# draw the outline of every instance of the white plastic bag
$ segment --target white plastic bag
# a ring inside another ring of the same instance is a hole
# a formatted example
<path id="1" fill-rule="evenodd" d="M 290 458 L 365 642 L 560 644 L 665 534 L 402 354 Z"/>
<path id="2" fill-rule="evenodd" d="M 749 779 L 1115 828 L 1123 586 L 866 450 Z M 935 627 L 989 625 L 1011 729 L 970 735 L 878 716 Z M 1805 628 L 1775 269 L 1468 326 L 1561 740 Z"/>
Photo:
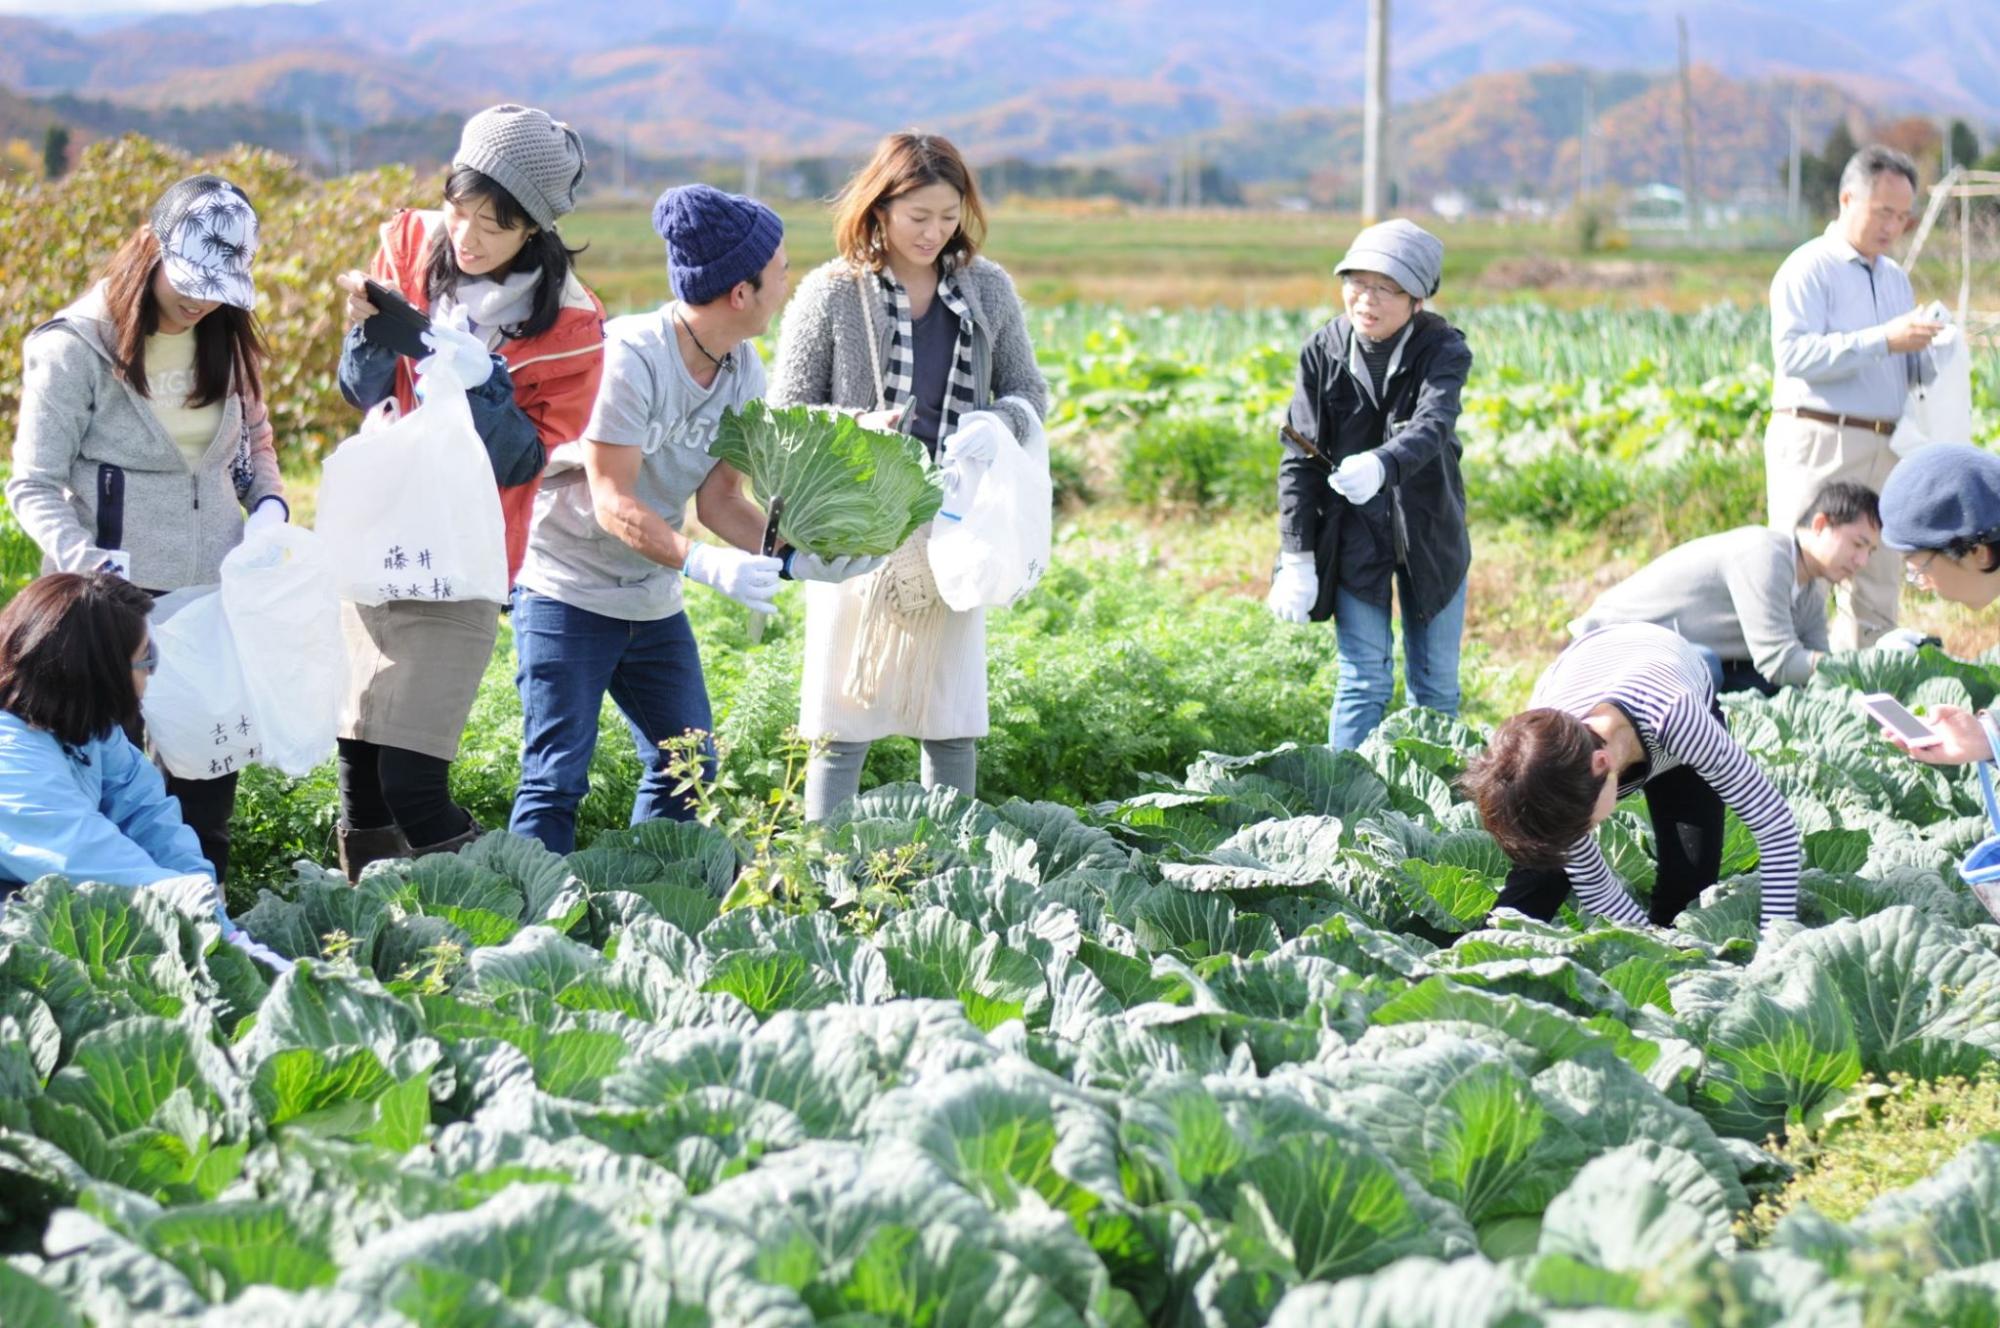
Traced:
<path id="1" fill-rule="evenodd" d="M 1027 439 L 1017 441 L 999 415 L 982 410 L 962 417 L 959 430 L 986 429 L 995 434 L 995 457 L 980 484 L 971 510 L 959 522 L 937 521 L 928 547 L 931 567 L 941 598 L 955 611 L 1012 605 L 1031 592 L 1050 563 L 1053 498 L 1046 437 L 1037 421 Z"/>
<path id="2" fill-rule="evenodd" d="M 149 622 L 159 662 L 142 699 L 142 712 L 150 742 L 169 772 L 185 779 L 208 779 L 235 773 L 262 756 L 262 736 L 242 673 L 219 588 L 179 590 L 156 601 Z"/>
<path id="3" fill-rule="evenodd" d="M 1890 445 L 1899 456 L 1907 456 L 1932 442 L 1973 442 L 1970 370 L 1970 357 L 1963 330 L 1949 322 L 1949 314 L 1940 303 L 1935 303 L 1925 312 L 1932 320 L 1947 323 L 1930 346 L 1936 377 L 1928 384 L 1912 385 Z"/>
<path id="4" fill-rule="evenodd" d="M 475 429 L 462 386 L 446 367 L 427 360 L 423 366 L 424 401 L 414 411 L 377 426 L 372 424 L 342 444 L 324 464 L 316 529 L 329 549 L 340 597 L 369 606 L 398 600 L 503 602 L 507 595 L 505 527 L 490 462 Z"/>
<path id="5" fill-rule="evenodd" d="M 334 752 L 340 708 L 346 692 L 347 657 L 331 558 L 324 540 L 313 531 L 287 524 L 251 532 L 222 562 L 220 592 L 251 712 L 263 739 L 258 760 L 294 777 L 306 775 Z"/>

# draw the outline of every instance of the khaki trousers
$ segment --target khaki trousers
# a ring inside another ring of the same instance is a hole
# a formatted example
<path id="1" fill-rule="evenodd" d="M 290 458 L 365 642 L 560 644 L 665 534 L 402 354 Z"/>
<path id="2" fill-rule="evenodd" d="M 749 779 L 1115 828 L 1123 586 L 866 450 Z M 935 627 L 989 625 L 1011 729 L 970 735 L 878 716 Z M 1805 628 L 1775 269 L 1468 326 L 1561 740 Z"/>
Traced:
<path id="1" fill-rule="evenodd" d="M 1773 412 L 1765 437 L 1766 481 L 1769 525 L 1791 531 L 1823 486 L 1836 480 L 1864 484 L 1878 493 L 1898 460 L 1887 437 L 1857 426 L 1840 427 Z M 1850 583 L 1835 588 L 1835 614 L 1829 624 L 1829 643 L 1833 652 L 1867 649 L 1897 624 L 1904 569 L 1900 553 L 1882 547 Z"/>

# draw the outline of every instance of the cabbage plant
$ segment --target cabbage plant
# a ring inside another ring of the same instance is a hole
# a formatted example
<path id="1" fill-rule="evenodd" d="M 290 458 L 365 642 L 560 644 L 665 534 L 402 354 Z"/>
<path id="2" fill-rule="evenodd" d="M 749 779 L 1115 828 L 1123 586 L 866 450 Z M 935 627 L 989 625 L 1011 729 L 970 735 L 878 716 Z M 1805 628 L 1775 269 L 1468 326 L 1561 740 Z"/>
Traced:
<path id="1" fill-rule="evenodd" d="M 724 416 L 712 454 L 746 474 L 759 503 L 768 510 L 774 500 L 783 499 L 778 532 L 784 543 L 825 558 L 849 555 L 890 554 L 939 511 L 943 492 L 920 442 L 910 436 L 865 429 L 848 416 L 803 406 L 779 409 L 754 401 Z"/>

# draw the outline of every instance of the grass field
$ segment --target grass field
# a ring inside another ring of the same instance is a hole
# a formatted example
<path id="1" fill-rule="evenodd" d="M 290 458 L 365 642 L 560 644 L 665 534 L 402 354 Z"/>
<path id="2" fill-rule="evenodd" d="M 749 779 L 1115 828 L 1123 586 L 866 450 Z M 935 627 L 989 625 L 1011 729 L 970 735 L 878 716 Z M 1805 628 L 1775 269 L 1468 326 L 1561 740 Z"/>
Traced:
<path id="1" fill-rule="evenodd" d="M 999 211 L 990 218 L 988 254 L 1012 272 L 1031 306 L 1082 300 L 1140 308 L 1311 309 L 1338 298 L 1331 272 L 1359 224 L 1356 218 L 1334 214 L 1230 211 L 1094 213 L 1073 209 L 1018 208 Z M 1483 222 L 1435 225 L 1447 251 L 1442 303 L 1445 307 L 1529 300 L 1565 307 L 1694 310 L 1719 301 L 1760 301 L 1783 252 L 1667 250 L 1580 256 L 1569 231 L 1558 223 L 1511 225 Z M 591 245 L 581 270 L 615 313 L 657 305 L 665 293 L 664 257 L 645 206 L 603 204 L 585 208 L 564 224 L 566 236 Z M 788 252 L 797 275 L 832 255 L 829 213 L 818 206 L 785 208 Z M 1559 261 L 1554 285 L 1528 288 L 1507 275 Z"/>

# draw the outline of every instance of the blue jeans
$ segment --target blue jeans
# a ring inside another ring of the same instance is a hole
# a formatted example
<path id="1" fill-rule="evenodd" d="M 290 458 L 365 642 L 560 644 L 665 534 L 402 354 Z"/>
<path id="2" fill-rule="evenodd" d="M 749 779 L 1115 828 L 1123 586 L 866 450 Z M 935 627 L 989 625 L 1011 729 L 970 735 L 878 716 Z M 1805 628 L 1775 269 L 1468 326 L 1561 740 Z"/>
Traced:
<path id="1" fill-rule="evenodd" d="M 589 769 L 598 737 L 600 710 L 607 690 L 631 729 L 643 768 L 630 823 L 658 819 L 688 819 L 692 814 L 683 797 L 673 795 L 666 755 L 658 744 L 692 729 L 710 732 L 714 726 L 696 643 L 685 612 L 655 621 L 633 622 L 592 613 L 517 587 L 513 596 L 513 623 L 524 734 L 521 777 L 509 824 L 510 831 L 538 840 L 555 853 L 567 854 L 575 848 L 576 810 L 589 789 Z"/>
<path id="2" fill-rule="evenodd" d="M 1690 642 L 1695 653 L 1701 657 L 1708 668 L 1718 694 L 1742 691 L 1755 691 L 1767 696 L 1774 696 L 1779 689 L 1761 674 L 1749 660 L 1724 661 L 1713 648 Z"/>
<path id="3" fill-rule="evenodd" d="M 1342 587 L 1337 590 L 1334 609 L 1339 661 L 1339 678 L 1329 723 L 1329 744 L 1340 751 L 1358 747 L 1380 723 L 1394 695 L 1391 607 L 1371 604 Z M 1465 583 L 1428 623 L 1415 624 L 1405 608 L 1403 621 L 1407 701 L 1455 717 L 1460 705 L 1458 670 L 1466 604 Z"/>

